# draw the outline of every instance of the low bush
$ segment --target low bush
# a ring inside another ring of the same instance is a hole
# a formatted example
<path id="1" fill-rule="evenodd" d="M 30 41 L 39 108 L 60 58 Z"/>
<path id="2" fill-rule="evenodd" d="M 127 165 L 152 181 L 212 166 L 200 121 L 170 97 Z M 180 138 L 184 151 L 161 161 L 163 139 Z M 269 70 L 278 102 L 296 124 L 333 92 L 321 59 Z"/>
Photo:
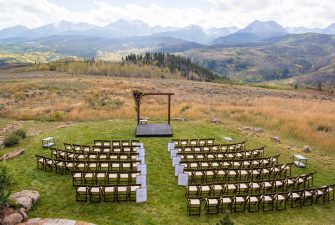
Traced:
<path id="1" fill-rule="evenodd" d="M 10 192 L 9 188 L 13 183 L 13 177 L 9 170 L 5 166 L 1 165 L 0 168 L 0 202 L 1 206 L 3 206 L 7 204 L 8 196 L 9 198 Z"/>
<path id="2" fill-rule="evenodd" d="M 13 131 L 13 134 L 18 136 L 22 138 L 22 139 L 26 138 L 26 132 L 24 130 L 20 129 Z"/>
<path id="3" fill-rule="evenodd" d="M 4 140 L 4 144 L 7 148 L 8 147 L 18 144 L 22 139 L 26 138 L 26 132 L 24 130 L 20 129 L 19 129 L 17 130 L 16 130 L 12 132 L 7 136 L 6 136 Z"/>
<path id="4" fill-rule="evenodd" d="M 18 144 L 22 139 L 21 137 L 12 133 L 11 134 L 7 136 L 4 140 L 4 144 L 7 148 L 8 147 Z"/>

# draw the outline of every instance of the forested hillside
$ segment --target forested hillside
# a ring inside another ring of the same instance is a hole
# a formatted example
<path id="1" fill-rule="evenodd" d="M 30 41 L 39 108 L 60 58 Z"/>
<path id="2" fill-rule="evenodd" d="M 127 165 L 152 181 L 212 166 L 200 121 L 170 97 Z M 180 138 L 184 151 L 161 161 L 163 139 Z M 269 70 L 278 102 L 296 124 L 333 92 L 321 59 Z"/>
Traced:
<path id="1" fill-rule="evenodd" d="M 335 36 L 320 34 L 310 34 L 288 35 L 264 44 L 252 44 L 232 46 L 209 47 L 205 49 L 195 49 L 183 52 L 182 54 L 187 57 L 190 57 L 193 62 L 205 67 L 212 71 L 223 74 L 235 79 L 240 79 L 249 82 L 254 82 L 274 80 L 279 80 L 291 78 L 297 79 L 301 82 L 305 82 L 315 84 L 321 82 L 331 85 L 335 85 Z M 301 79 L 304 75 L 309 75 L 308 79 Z"/>
<path id="2" fill-rule="evenodd" d="M 33 64 L 27 70 L 37 71 L 42 70 L 65 72 L 72 74 L 102 75 L 106 76 L 129 77 L 158 78 L 163 78 L 186 79 L 202 81 L 227 80 L 225 77 L 220 77 L 207 69 L 192 63 L 190 59 L 183 57 L 170 54 L 160 53 L 147 53 L 143 55 L 139 55 L 131 54 L 124 57 L 121 62 L 114 62 L 91 59 L 89 60 L 85 60 L 71 59 L 71 58 L 59 60 L 48 63 L 37 63 Z"/>
<path id="3" fill-rule="evenodd" d="M 180 72 L 182 76 L 188 79 L 195 80 L 208 81 L 212 81 L 220 77 L 209 70 L 194 63 L 192 63 L 190 59 L 181 56 L 177 56 L 172 54 L 166 54 L 161 52 L 159 53 L 149 53 L 149 52 L 143 55 L 138 55 L 132 54 L 128 55 L 124 58 L 122 58 L 123 62 L 131 62 L 141 66 L 144 65 L 152 65 L 157 66 L 163 70 L 164 68 L 168 68 L 171 73 Z"/>

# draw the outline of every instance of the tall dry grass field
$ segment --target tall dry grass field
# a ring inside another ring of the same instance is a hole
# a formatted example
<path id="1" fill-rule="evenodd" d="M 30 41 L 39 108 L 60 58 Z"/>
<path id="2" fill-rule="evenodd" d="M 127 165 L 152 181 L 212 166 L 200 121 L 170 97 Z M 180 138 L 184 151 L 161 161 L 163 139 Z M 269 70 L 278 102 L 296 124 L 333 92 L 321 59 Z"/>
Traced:
<path id="1" fill-rule="evenodd" d="M 133 89 L 139 89 L 145 92 L 172 92 L 176 94 L 172 97 L 172 116 L 193 120 L 210 120 L 215 118 L 228 123 L 234 122 L 242 126 L 258 126 L 269 129 L 282 136 L 294 138 L 314 146 L 324 153 L 332 155 L 335 151 L 335 97 L 329 94 L 310 91 L 284 91 L 219 84 L 195 82 L 182 80 L 126 78 L 118 78 L 90 76 L 76 76 L 53 72 L 36 72 L 19 74 L 7 72 L 0 75 L 0 116 L 22 120 L 70 121 L 79 121 L 135 118 L 134 102 L 131 94 Z M 167 118 L 167 97 L 161 96 L 147 96 L 142 99 L 141 112 L 142 116 L 148 117 L 152 120 L 162 120 Z"/>

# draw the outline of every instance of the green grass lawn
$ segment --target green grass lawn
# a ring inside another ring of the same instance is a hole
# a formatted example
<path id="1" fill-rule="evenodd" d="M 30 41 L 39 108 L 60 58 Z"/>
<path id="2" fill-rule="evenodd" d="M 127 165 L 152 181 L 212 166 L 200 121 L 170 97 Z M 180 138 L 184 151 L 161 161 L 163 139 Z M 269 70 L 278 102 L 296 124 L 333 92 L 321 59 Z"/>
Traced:
<path id="1" fill-rule="evenodd" d="M 85 144 L 92 144 L 94 139 L 134 139 L 135 123 L 130 120 L 116 120 L 112 121 L 92 122 L 84 122 L 61 128 L 56 129 L 57 123 L 25 122 L 25 128 L 33 128 L 44 132 L 28 138 L 18 145 L 26 149 L 26 154 L 5 162 L 0 162 L 7 165 L 12 170 L 16 180 L 13 191 L 19 191 L 25 189 L 31 189 L 39 191 L 41 196 L 40 201 L 29 213 L 30 217 L 42 217 L 63 218 L 86 221 L 100 225 L 109 224 L 117 225 L 126 224 L 216 224 L 224 215 L 206 215 L 204 211 L 200 217 L 187 215 L 186 207 L 187 203 L 185 196 L 185 187 L 178 187 L 167 149 L 167 144 L 170 138 L 144 138 L 140 139 L 144 144 L 146 150 L 148 198 L 148 202 L 139 204 L 133 203 L 78 203 L 75 199 L 75 191 L 72 185 L 72 179 L 70 175 L 63 175 L 37 170 L 35 154 L 50 156 L 49 150 L 41 149 L 41 139 L 48 136 L 55 136 L 58 148 L 63 148 L 62 142 Z M 316 205 L 282 211 L 251 213 L 240 213 L 232 214 L 232 218 L 235 224 L 323 224 L 335 224 L 335 202 L 330 202 L 324 205 Z M 215 137 L 220 143 L 225 136 L 232 137 L 235 142 L 247 139 L 239 131 L 225 125 L 215 125 L 200 121 L 190 122 L 173 123 L 174 138 L 196 138 Z M 305 173 L 316 170 L 315 185 L 325 185 L 335 182 L 335 168 L 330 157 L 319 155 L 317 151 L 306 156 L 310 159 L 307 169 L 293 169 L 293 175 Z M 267 144 L 265 156 L 281 153 L 280 162 L 291 162 L 294 151 L 287 150 L 286 145 L 272 143 L 266 137 L 249 136 L 247 140 L 247 147 L 250 148 Z M 0 155 L 11 150 L 9 148 L 1 151 Z M 10 121 L 0 121 L 2 126 Z"/>

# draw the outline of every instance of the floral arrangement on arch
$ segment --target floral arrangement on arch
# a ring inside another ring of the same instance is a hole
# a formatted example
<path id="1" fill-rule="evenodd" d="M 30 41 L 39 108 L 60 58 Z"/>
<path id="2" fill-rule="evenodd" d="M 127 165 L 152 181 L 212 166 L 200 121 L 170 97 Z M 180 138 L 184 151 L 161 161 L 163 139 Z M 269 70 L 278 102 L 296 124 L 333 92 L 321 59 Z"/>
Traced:
<path id="1" fill-rule="evenodd" d="M 144 93 L 142 91 L 138 90 L 133 90 L 133 95 L 135 102 L 135 108 L 136 112 L 138 112 L 141 101 L 141 99 L 144 95 Z"/>

